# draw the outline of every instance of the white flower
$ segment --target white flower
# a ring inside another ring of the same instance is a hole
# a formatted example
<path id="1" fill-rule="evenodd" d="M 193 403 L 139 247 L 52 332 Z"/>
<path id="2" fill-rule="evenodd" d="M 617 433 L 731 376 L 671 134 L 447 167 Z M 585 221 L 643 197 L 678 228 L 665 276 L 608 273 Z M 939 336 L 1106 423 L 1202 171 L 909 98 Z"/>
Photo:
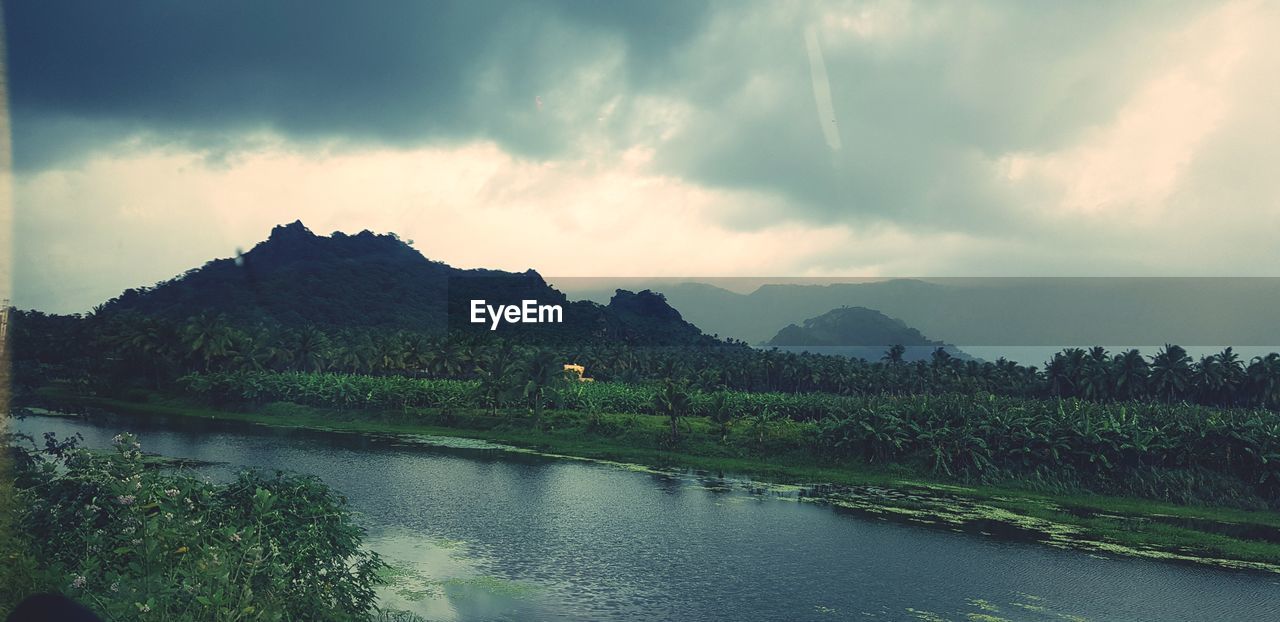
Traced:
<path id="1" fill-rule="evenodd" d="M 181 492 L 177 489 L 171 488 L 164 491 L 165 495 L 171 498 L 176 498 Z"/>
<path id="2" fill-rule="evenodd" d="M 134 503 L 135 499 L 134 495 L 123 495 L 117 497 L 117 501 L 121 504 L 126 506 Z"/>
<path id="3" fill-rule="evenodd" d="M 110 591 L 114 592 L 118 592 L 119 590 L 119 586 L 118 582 L 112 582 L 109 587 Z"/>
<path id="4" fill-rule="evenodd" d="M 74 579 L 71 584 L 76 589 L 83 588 L 86 584 L 86 578 L 82 575 L 76 575 Z"/>
<path id="5" fill-rule="evenodd" d="M 234 533 L 230 536 L 230 540 L 233 542 L 239 542 L 241 541 L 241 537 L 238 533 Z"/>

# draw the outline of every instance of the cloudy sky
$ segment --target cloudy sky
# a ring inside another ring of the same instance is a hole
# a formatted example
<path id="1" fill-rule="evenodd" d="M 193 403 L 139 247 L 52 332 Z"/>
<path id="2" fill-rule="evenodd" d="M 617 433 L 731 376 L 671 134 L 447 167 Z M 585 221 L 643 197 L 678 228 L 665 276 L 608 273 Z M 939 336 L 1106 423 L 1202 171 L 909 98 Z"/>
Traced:
<path id="1" fill-rule="evenodd" d="M 14 161 L 14 300 L 18 306 L 81 312 L 128 287 L 152 283 L 262 240 L 274 224 L 300 219 L 316 232 L 396 231 L 429 257 L 463 267 L 532 268 L 551 276 L 797 276 L 1280 275 L 1280 139 L 1280 4 L 1247 0 L 1222 2 L 918 3 L 909 1 L 646 3 L 555 2 L 461 3 L 165 2 L 4 2 L 7 72 Z"/>

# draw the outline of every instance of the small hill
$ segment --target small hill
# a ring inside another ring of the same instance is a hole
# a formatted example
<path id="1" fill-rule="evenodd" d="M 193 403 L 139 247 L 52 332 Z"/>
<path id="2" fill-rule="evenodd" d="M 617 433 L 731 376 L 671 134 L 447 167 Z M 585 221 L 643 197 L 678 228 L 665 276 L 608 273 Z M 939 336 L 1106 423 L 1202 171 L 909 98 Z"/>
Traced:
<path id="1" fill-rule="evenodd" d="M 829 348 L 840 348 L 843 355 L 876 360 L 891 346 L 900 345 L 906 347 L 908 360 L 924 359 L 937 348 L 942 348 L 952 355 L 961 358 L 969 358 L 957 349 L 941 341 L 932 340 L 900 320 L 866 307 L 841 307 L 804 321 L 802 325 L 789 324 L 763 345 L 793 349 L 819 348 L 822 352 L 833 353 Z"/>
<path id="2" fill-rule="evenodd" d="M 896 345 L 915 346 L 943 346 L 943 342 L 930 340 L 918 331 L 900 320 L 889 317 L 878 311 L 862 307 L 842 307 L 804 321 L 802 326 L 791 324 L 781 330 L 766 344 L 778 346 L 884 346 Z"/>

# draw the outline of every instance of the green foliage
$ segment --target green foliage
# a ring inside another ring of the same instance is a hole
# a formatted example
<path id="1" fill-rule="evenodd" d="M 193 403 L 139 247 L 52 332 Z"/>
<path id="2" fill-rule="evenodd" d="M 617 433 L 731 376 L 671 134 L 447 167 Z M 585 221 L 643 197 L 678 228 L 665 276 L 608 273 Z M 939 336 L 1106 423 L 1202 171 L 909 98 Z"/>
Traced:
<path id="1" fill-rule="evenodd" d="M 523 380 L 522 396 L 529 401 L 530 408 L 536 416 L 540 416 L 542 410 L 550 398 L 561 402 L 562 391 L 570 381 L 569 377 L 555 353 L 549 350 L 540 349 L 532 353 L 527 362 L 522 376 L 509 375 L 508 380 Z"/>
<path id="2" fill-rule="evenodd" d="M 1144 401 L 1280 409 L 1280 354 L 1273 353 L 1244 362 L 1231 348 L 1194 362 L 1179 345 L 1167 345 L 1149 359 L 1134 349 L 1112 355 L 1102 348 L 1068 348 L 1056 354 L 1040 369 L 1007 361 L 982 362 L 958 359 L 939 348 L 929 361 L 904 362 L 902 348 L 890 347 L 881 361 L 753 349 L 737 344 L 642 347 L 584 337 L 556 346 L 534 346 L 492 336 L 460 333 L 446 335 L 353 326 L 329 331 L 304 322 L 295 326 L 234 323 L 225 316 L 204 314 L 176 322 L 126 312 L 78 318 L 14 311 L 12 317 L 17 390 L 21 391 L 54 381 L 78 385 L 105 395 L 116 395 L 132 386 L 166 387 L 175 379 L 191 372 L 304 371 L 482 381 L 486 403 L 492 407 L 510 398 L 508 390 L 524 393 L 526 381 L 511 389 L 508 377 L 525 374 L 535 355 L 555 364 L 581 363 L 596 380 L 632 383 L 678 380 L 704 392 L 726 389 L 749 392 L 826 393 L 839 395 L 986 394 L 1015 397 L 1079 398 L 1098 402 Z M 551 399 L 559 393 L 539 391 Z"/>
<path id="3" fill-rule="evenodd" d="M 661 415 L 668 418 L 674 438 L 681 417 L 707 417 L 725 438 L 730 430 L 762 447 L 779 431 L 778 421 L 802 424 L 813 433 L 797 437 L 803 447 L 836 461 L 913 464 L 944 477 L 974 481 L 997 481 L 1009 478 L 1181 501 L 1214 500 L 1237 504 L 1280 499 L 1280 415 L 1267 411 L 1142 402 L 1101 403 L 1075 399 L 1032 399 L 977 395 L 841 396 L 817 393 L 753 393 L 733 391 L 699 391 L 675 381 L 651 384 L 573 383 L 544 398 L 543 407 L 555 405 L 572 411 Z M 194 396 L 218 403 L 289 401 L 318 407 L 375 410 L 431 409 L 460 410 L 481 402 L 481 382 L 324 374 L 239 373 L 190 375 L 183 381 Z"/>
<path id="4" fill-rule="evenodd" d="M 146 467 L 137 442 L 130 435 L 120 435 L 114 452 L 103 454 L 67 448 L 46 459 L 23 450 L 16 479 L 19 502 L 16 523 L 27 539 L 25 549 L 13 552 L 12 559 L 23 567 L 24 584 L 5 594 L 0 607 L 10 607 L 26 594 L 39 589 L 63 592 L 110 620 L 362 620 L 371 614 L 381 562 L 377 555 L 360 548 L 363 531 L 354 524 L 342 498 L 314 478 L 280 474 L 270 478 L 248 471 L 229 484 L 216 485 Z"/>
<path id="5" fill-rule="evenodd" d="M 652 407 L 656 414 L 667 417 L 670 425 L 670 439 L 673 444 L 679 439 L 679 420 L 691 411 L 691 397 L 686 387 L 681 383 L 668 379 L 659 386 L 653 398 Z"/>

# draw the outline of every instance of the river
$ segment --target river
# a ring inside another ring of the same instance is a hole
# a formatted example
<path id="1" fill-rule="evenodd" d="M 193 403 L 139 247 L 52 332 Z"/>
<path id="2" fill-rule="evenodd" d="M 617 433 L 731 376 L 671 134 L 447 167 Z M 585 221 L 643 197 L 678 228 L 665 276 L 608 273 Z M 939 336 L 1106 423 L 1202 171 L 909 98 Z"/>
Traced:
<path id="1" fill-rule="evenodd" d="M 107 417 L 92 420 L 34 416 L 13 422 L 16 432 L 82 434 L 85 446 L 105 448 L 121 430 L 137 434 L 146 452 L 217 463 L 194 469 L 195 474 L 219 481 L 243 466 L 314 474 L 345 494 L 369 533 L 368 543 L 394 565 L 396 582 L 381 593 L 384 606 L 413 611 L 432 620 L 1280 620 L 1280 576 L 1091 554 L 972 534 L 874 520 L 741 480 L 694 474 L 664 474 L 606 464 L 510 452 L 475 442 L 429 444 L 382 437 L 294 430 L 225 422 Z"/>

